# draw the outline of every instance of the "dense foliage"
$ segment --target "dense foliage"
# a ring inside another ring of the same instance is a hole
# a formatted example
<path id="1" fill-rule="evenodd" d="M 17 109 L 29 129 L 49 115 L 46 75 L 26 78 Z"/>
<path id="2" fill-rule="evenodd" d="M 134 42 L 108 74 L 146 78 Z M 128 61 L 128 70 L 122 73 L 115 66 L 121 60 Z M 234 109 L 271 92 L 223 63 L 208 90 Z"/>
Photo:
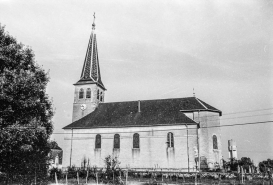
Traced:
<path id="1" fill-rule="evenodd" d="M 46 93 L 46 86 L 49 80 L 48 74 L 35 62 L 33 51 L 29 48 L 20 43 L 17 43 L 16 39 L 9 35 L 0 24 L 0 160 L 0 172 L 5 173 L 9 179 L 16 176 L 17 180 L 21 176 L 25 181 L 34 180 L 34 174 L 37 181 L 45 175 L 47 169 L 48 155 L 50 150 L 48 142 L 49 137 L 53 130 L 51 119 L 53 115 L 52 104 Z"/>
<path id="2" fill-rule="evenodd" d="M 266 160 L 259 163 L 259 170 L 264 173 L 264 172 L 271 171 L 273 170 L 273 160 L 269 159 Z"/>
<path id="3" fill-rule="evenodd" d="M 223 162 L 223 166 L 225 169 L 229 169 L 229 171 L 237 171 L 239 170 L 238 167 L 241 167 L 248 172 L 249 172 L 250 167 L 254 168 L 254 165 L 251 159 L 247 157 L 243 157 L 239 160 L 237 160 L 233 158 L 229 159 L 229 161 L 228 162 L 224 161 Z"/>
<path id="4" fill-rule="evenodd" d="M 104 178 L 104 182 L 108 183 L 109 182 L 113 183 L 114 184 L 121 184 L 123 183 L 121 179 L 121 169 L 119 168 L 120 162 L 119 162 L 117 157 L 111 157 L 110 155 L 104 158 L 106 159 L 104 160 L 106 169 L 105 174 L 103 178 Z"/>

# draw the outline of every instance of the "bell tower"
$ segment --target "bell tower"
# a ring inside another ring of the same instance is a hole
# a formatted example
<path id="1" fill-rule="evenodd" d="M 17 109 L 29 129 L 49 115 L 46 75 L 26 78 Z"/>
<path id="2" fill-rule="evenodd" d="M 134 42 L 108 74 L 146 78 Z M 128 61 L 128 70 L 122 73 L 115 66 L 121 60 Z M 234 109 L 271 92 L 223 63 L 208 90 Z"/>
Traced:
<path id="1" fill-rule="evenodd" d="M 95 12 L 94 15 L 94 20 L 92 26 L 92 30 L 88 45 L 84 62 L 80 78 L 78 82 L 74 84 L 75 88 L 74 97 L 72 122 L 76 121 L 81 118 L 94 111 L 100 102 L 104 102 L 104 97 L 106 89 L 103 84 L 101 78 L 98 55 L 97 44 L 95 29 Z"/>

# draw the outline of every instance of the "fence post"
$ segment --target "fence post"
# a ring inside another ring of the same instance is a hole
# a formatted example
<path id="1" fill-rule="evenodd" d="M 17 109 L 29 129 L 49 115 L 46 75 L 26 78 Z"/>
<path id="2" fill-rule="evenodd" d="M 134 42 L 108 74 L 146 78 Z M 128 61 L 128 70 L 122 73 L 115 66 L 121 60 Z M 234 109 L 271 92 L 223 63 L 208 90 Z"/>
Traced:
<path id="1" fill-rule="evenodd" d="M 200 169 L 199 171 L 199 183 L 202 184 L 201 181 L 202 183 L 201 177 L 202 175 Z"/>
<path id="2" fill-rule="evenodd" d="M 98 175 L 96 171 L 96 179 L 97 185 L 98 185 Z"/>
<path id="3" fill-rule="evenodd" d="M 67 178 L 68 174 L 68 171 L 66 174 L 66 185 L 68 185 L 68 178 L 67 180 L 68 176 Z"/>
<path id="4" fill-rule="evenodd" d="M 125 184 L 127 185 L 128 174 L 128 170 L 126 170 L 126 183 Z"/>
<path id="5" fill-rule="evenodd" d="M 55 183 L 58 184 L 57 175 L 55 171 Z"/>
<path id="6" fill-rule="evenodd" d="M 163 181 L 163 176 L 162 169 L 161 167 L 161 171 L 162 183 Z"/>
<path id="7" fill-rule="evenodd" d="M 197 173 L 195 173 L 195 184 L 197 184 Z"/>
<path id="8" fill-rule="evenodd" d="M 87 185 L 88 179 L 88 174 L 89 170 L 87 170 L 86 183 Z"/>
<path id="9" fill-rule="evenodd" d="M 79 174 L 77 170 L 77 182 L 79 185 Z"/>

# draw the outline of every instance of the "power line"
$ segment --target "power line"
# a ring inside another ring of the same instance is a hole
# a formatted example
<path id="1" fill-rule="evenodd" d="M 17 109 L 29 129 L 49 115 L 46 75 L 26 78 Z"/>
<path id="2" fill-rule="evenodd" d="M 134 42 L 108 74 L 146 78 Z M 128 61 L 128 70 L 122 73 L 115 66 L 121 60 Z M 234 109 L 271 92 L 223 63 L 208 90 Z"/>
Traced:
<path id="1" fill-rule="evenodd" d="M 222 116 L 226 115 L 239 114 L 241 113 L 254 112 L 268 110 L 272 110 L 273 108 L 267 108 L 265 109 L 259 109 L 247 111 L 241 111 L 239 112 L 227 113 Z"/>
<path id="2" fill-rule="evenodd" d="M 237 150 L 237 151 L 244 152 L 252 152 L 256 153 L 254 152 L 261 153 L 273 153 L 273 150 L 272 152 L 268 152 L 271 150 L 265 151 L 251 150 L 239 150 L 241 149 Z M 223 152 L 228 152 L 230 151 L 226 149 L 222 149 Z"/>
<path id="3" fill-rule="evenodd" d="M 230 113 L 223 114 L 222 116 L 230 115 L 237 114 L 247 113 L 252 112 L 256 112 L 268 110 L 273 110 L 273 108 L 267 108 L 265 109 L 259 109 L 247 111 L 243 111 Z M 218 115 L 212 115 L 210 116 L 205 116 L 208 117 L 215 117 Z M 224 118 L 220 120 L 227 119 L 231 119 L 229 118 Z"/>
<path id="4" fill-rule="evenodd" d="M 219 120 L 223 120 L 234 119 L 242 118 L 251 117 L 261 116 L 268 115 L 273 115 L 273 113 L 269 113 L 267 114 L 260 114 L 248 116 L 243 116 L 235 117 L 225 118 L 221 119 L 221 117 Z M 198 118 L 205 118 L 203 117 L 207 118 L 212 117 L 217 117 L 216 119 L 209 119 L 209 121 L 214 121 L 218 120 L 218 118 L 218 116 L 214 115 L 212 116 L 202 116 Z"/>
<path id="5" fill-rule="evenodd" d="M 238 124 L 224 125 L 214 126 L 204 127 L 200 127 L 200 129 L 206 128 L 210 128 L 225 127 L 239 126 L 250 125 L 260 124 L 269 123 L 273 123 L 273 121 L 265 121 L 261 122 L 256 122 L 244 123 Z M 167 129 L 170 130 L 187 130 L 187 128 L 182 128 L 184 129 Z M 75 134 L 97 134 L 95 133 L 72 133 Z M 121 133 L 131 133 L 131 131 L 125 131 L 127 132 L 123 131 L 125 132 L 118 132 Z M 72 134 L 70 133 L 52 133 L 55 134 Z M 168 131 L 165 129 L 161 129 L 163 130 L 153 130 L 156 131 Z M 139 132 L 151 132 L 151 130 L 147 131 L 136 131 Z M 189 130 L 192 129 L 197 129 L 195 128 L 188 128 Z M 108 132 L 107 132 L 108 134 L 110 133 Z M 103 134 L 105 133 L 100 133 Z M 115 131 L 114 133 L 116 133 Z"/>
<path id="6" fill-rule="evenodd" d="M 206 127 L 200 127 L 203 128 L 208 128 L 223 127 L 229 127 L 236 126 L 251 125 L 258 124 L 269 123 L 273 123 L 273 121 L 265 121 L 261 122 L 257 122 L 243 123 L 239 124 L 225 125 L 214 126 Z"/>
<path id="7" fill-rule="evenodd" d="M 269 113 L 267 114 L 262 114 L 256 115 L 246 116 L 242 116 L 229 118 L 219 119 L 221 120 L 234 119 L 240 118 L 253 117 L 260 116 L 269 115 L 273 115 L 273 113 Z"/>
<path id="8" fill-rule="evenodd" d="M 267 114 L 260 114 L 256 115 L 246 116 L 233 117 L 220 119 L 220 121 L 224 120 L 233 119 L 244 118 L 248 117 L 252 117 L 268 115 L 273 115 L 273 113 L 269 113 Z M 267 110 L 272 110 L 273 108 L 268 108 L 264 109 L 259 109 L 247 111 L 243 111 L 231 113 L 225 114 L 226 115 L 238 114 L 242 113 L 251 112 L 255 112 Z M 31 126 L 29 127 L 20 126 L 18 127 L 4 127 L 7 128 L 15 128 L 28 129 L 26 128 L 30 129 L 34 129 L 45 130 L 45 127 L 38 127 L 40 126 L 36 127 Z M 205 116 L 206 118 L 211 117 L 216 117 L 216 115 L 211 115 L 213 116 Z M 215 121 L 219 119 L 217 119 L 209 119 L 209 121 Z M 64 133 L 52 133 L 55 134 L 66 134 Z M 209 127 L 201 127 L 204 128 L 211 128 Z M 201 118 L 205 117 L 203 116 L 199 117 Z M 226 125 L 224 125 L 219 126 L 222 127 Z M 230 126 L 232 125 L 227 125 Z M 189 129 L 191 129 L 190 127 Z"/>

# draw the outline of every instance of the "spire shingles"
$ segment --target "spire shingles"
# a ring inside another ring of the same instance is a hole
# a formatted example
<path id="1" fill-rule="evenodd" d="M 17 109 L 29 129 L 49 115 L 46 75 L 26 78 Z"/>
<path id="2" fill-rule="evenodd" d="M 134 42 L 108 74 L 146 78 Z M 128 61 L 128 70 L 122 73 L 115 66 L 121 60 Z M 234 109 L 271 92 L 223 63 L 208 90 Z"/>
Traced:
<path id="1" fill-rule="evenodd" d="M 97 54 L 96 39 L 96 35 L 94 37 L 93 48 L 93 52 L 92 63 L 91 76 L 96 82 L 98 79 L 98 69 L 97 65 L 98 61 L 97 58 Z"/>
<path id="2" fill-rule="evenodd" d="M 93 23 L 92 26 L 92 30 L 86 54 L 82 71 L 80 79 L 76 84 L 87 83 L 95 83 L 105 90 L 105 88 L 102 82 L 100 72 L 98 56 L 97 45 L 95 29 L 95 23 Z"/>

